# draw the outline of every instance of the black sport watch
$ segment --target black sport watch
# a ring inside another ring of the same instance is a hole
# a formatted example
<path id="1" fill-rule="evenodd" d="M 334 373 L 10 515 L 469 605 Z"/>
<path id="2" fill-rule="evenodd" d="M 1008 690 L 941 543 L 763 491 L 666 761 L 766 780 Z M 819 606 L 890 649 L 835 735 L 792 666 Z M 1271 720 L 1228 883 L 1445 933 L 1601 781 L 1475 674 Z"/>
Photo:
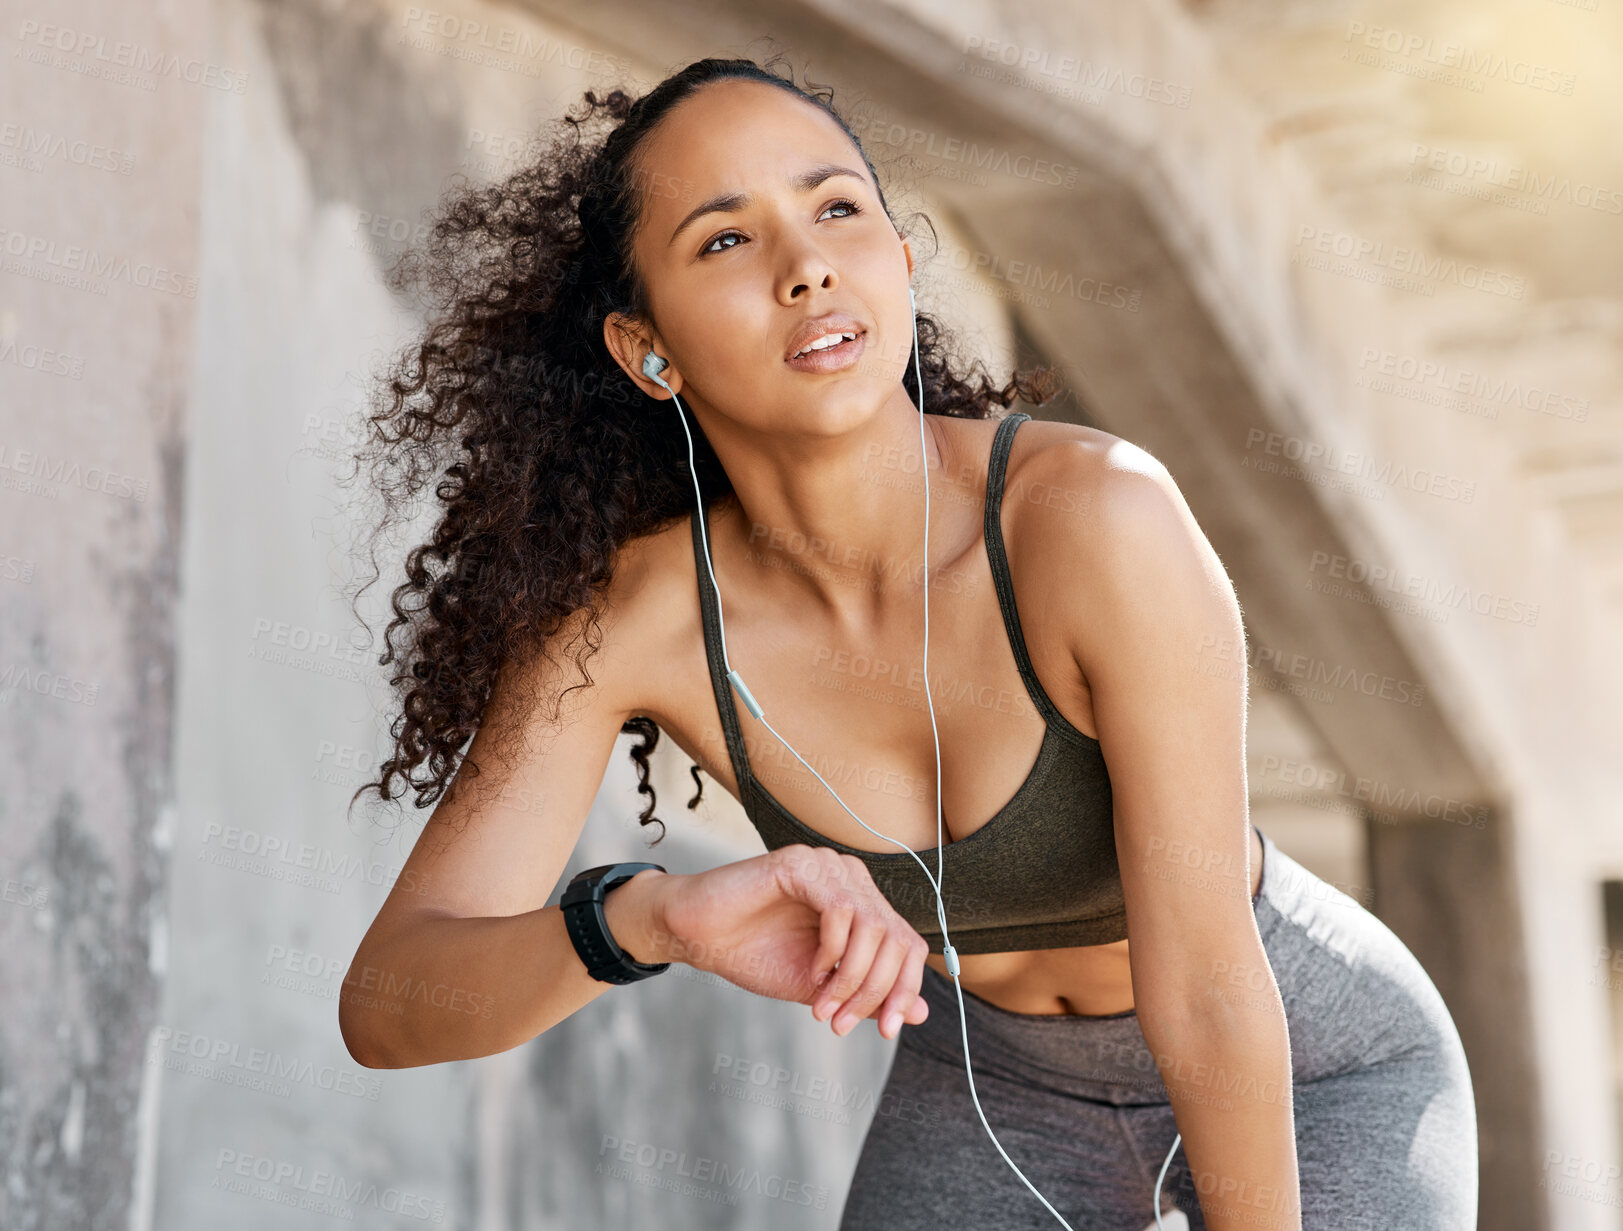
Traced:
<path id="1" fill-rule="evenodd" d="M 607 893 L 639 872 L 650 869 L 665 871 L 662 866 L 647 862 L 624 862 L 602 865 L 582 871 L 573 877 L 560 901 L 569 934 L 577 953 L 594 979 L 615 984 L 632 983 L 665 971 L 671 963 L 648 964 L 635 961 L 615 942 L 608 929 L 603 903 Z"/>

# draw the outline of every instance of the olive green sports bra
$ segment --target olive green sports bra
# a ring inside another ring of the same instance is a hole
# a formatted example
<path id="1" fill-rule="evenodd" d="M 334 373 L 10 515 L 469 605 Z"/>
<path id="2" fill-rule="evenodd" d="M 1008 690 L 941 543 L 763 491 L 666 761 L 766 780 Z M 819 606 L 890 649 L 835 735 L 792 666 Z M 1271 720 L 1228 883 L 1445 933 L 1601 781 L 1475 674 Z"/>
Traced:
<path id="1" fill-rule="evenodd" d="M 940 849 L 942 899 L 953 946 L 961 955 L 1106 944 L 1126 939 L 1126 914 L 1115 845 L 1111 786 L 1099 742 L 1074 727 L 1056 708 L 1035 675 L 1022 634 L 1001 530 L 1000 511 L 1007 460 L 1015 430 L 1029 415 L 1016 412 L 1005 417 L 996 430 L 990 456 L 986 501 L 984 540 L 999 603 L 1019 673 L 1047 727 L 1035 763 L 1020 789 L 988 822 L 961 840 L 945 842 Z M 887 901 L 928 941 L 934 954 L 943 951 L 934 890 L 918 861 L 904 851 L 869 852 L 834 841 L 804 825 L 752 775 L 734 699 L 726 677 L 719 624 L 698 521 L 693 518 L 693 534 L 705 644 L 713 687 L 742 806 L 769 850 L 792 844 L 826 846 L 862 859 Z M 938 855 L 933 844 L 917 855 L 935 875 Z"/>

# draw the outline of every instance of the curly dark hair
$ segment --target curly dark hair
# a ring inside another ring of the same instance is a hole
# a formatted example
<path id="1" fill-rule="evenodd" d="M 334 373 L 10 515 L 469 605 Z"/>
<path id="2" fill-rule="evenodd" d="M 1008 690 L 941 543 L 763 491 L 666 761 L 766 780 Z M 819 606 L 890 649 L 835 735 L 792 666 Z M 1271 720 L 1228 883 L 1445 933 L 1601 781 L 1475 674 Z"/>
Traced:
<path id="1" fill-rule="evenodd" d="M 391 290 L 424 293 L 425 333 L 399 354 L 376 383 L 366 440 L 354 455 L 383 499 L 383 517 L 369 537 L 376 581 L 376 544 L 391 528 L 416 518 L 412 506 L 430 480 L 439 518 L 427 540 L 408 552 L 378 662 L 399 664 L 390 682 L 398 701 L 392 754 L 350 801 L 373 789 L 384 802 L 413 787 L 418 808 L 429 808 L 451 789 L 504 666 L 515 656 L 534 656 L 575 613 L 584 614 L 575 661 L 585 679 L 554 698 L 591 683 L 584 657 L 600 646 L 599 608 L 620 546 L 691 515 L 695 478 L 708 506 L 728 499 L 733 486 L 695 421 L 695 476 L 688 473 L 687 438 L 675 416 L 648 413 L 657 404 L 623 373 L 603 343 L 603 322 L 611 311 L 645 322 L 648 300 L 631 255 L 644 197 L 636 166 L 639 149 L 673 107 L 711 82 L 742 78 L 776 86 L 825 111 L 846 133 L 878 185 L 880 177 L 825 86 L 801 88 L 778 54 L 767 60 L 705 58 L 680 69 L 643 96 L 586 90 L 582 107 L 533 140 L 522 167 L 495 184 L 454 183 L 441 200 L 423 246 L 408 251 L 387 274 Z M 1055 394 L 1055 375 L 1049 367 L 1017 372 L 1001 390 L 992 384 L 978 358 L 960 377 L 938 321 L 918 311 L 916 356 L 930 413 L 986 420 L 1018 399 L 1040 406 Z M 651 718 L 635 715 L 620 729 L 644 740 L 631 751 L 646 804 L 641 824 L 658 823 L 648 761 L 661 733 Z M 704 789 L 695 764 L 689 809 L 696 807 Z M 903 384 L 917 402 L 912 355 Z M 582 137 L 607 122 L 607 134 L 592 143 Z"/>

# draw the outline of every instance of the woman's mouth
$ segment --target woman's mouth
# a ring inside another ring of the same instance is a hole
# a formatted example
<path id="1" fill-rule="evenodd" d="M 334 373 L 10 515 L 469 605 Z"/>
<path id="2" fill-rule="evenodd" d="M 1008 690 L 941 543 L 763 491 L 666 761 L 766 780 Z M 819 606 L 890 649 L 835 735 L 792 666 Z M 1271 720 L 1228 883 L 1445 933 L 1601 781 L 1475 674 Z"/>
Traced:
<path id="1" fill-rule="evenodd" d="M 833 331 L 819 339 L 815 339 L 813 347 L 793 356 L 786 361 L 789 366 L 798 371 L 817 374 L 829 373 L 845 369 L 855 364 L 865 347 L 866 331 Z"/>

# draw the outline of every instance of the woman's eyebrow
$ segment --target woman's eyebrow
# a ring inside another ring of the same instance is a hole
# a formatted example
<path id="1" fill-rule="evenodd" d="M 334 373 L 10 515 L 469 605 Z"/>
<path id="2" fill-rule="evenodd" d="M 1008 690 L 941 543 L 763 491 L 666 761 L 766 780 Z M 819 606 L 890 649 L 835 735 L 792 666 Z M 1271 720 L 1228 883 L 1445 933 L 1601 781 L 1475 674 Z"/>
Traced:
<path id="1" fill-rule="evenodd" d="M 753 200 L 751 193 L 732 191 L 718 194 L 704 201 L 686 215 L 671 234 L 667 247 L 671 246 L 688 226 L 705 214 L 715 212 L 736 213 L 747 207 Z M 812 166 L 790 177 L 789 184 L 792 189 L 802 193 L 812 191 L 830 178 L 840 175 L 850 176 L 866 182 L 866 177 L 854 170 L 837 164 L 821 163 Z"/>

